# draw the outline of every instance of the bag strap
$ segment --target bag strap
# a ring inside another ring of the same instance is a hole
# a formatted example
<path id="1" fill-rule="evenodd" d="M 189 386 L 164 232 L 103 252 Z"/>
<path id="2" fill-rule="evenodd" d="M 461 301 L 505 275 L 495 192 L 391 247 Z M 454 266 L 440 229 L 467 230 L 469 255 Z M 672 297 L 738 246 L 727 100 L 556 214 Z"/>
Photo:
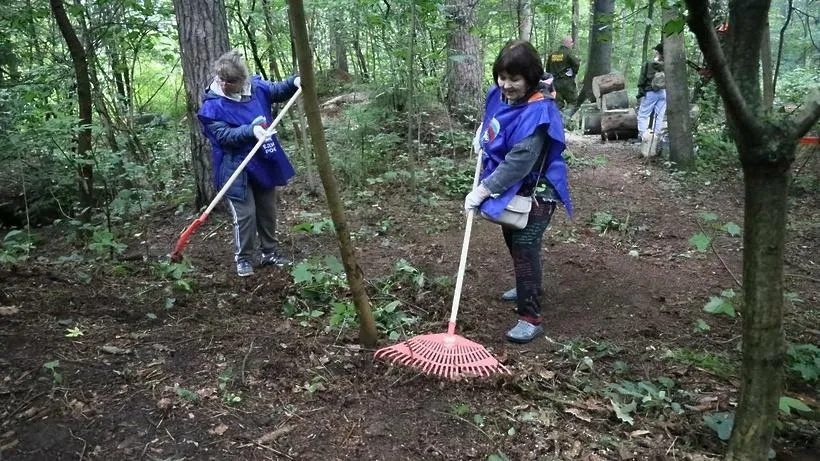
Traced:
<path id="1" fill-rule="evenodd" d="M 548 155 L 547 148 L 546 144 L 543 150 L 543 154 L 544 158 L 543 158 L 541 167 L 540 168 L 538 176 L 535 183 L 533 187 L 533 190 L 531 196 L 534 200 L 534 197 L 537 191 L 538 184 L 542 176 L 545 167 L 546 159 Z"/>

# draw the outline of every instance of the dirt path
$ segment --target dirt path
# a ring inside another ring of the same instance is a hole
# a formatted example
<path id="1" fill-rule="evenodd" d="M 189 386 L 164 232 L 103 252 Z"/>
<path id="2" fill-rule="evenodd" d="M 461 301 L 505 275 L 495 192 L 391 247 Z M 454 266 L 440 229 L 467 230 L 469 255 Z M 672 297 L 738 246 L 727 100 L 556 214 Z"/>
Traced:
<path id="1" fill-rule="evenodd" d="M 14 306 L 16 313 L 0 316 L 0 459 L 39 460 L 178 459 L 199 460 L 336 460 L 484 459 L 500 453 L 512 460 L 543 459 L 615 460 L 710 459 L 723 451 L 723 445 L 702 422 L 703 412 L 728 410 L 736 399 L 737 378 L 667 358 L 669 351 L 720 351 L 727 361 L 736 358 L 740 321 L 711 317 L 701 309 L 708 298 L 736 285 L 730 272 L 740 278 L 741 240 L 722 234 L 713 243 L 726 265 L 714 254 L 694 252 L 687 240 L 700 230 L 696 218 L 700 212 L 715 212 L 721 222 L 742 223 L 742 193 L 736 182 L 684 187 L 657 165 L 644 165 L 636 156 L 637 146 L 570 136 L 570 149 L 576 158 L 570 178 L 577 215 L 569 222 L 559 209 L 544 248 L 547 336 L 523 347 L 507 344 L 502 335 L 514 321 L 513 305 L 499 301 L 499 294 L 513 285 L 511 265 L 498 228 L 482 220 L 475 223 L 460 319 L 462 334 L 485 345 L 516 372 L 513 376 L 480 381 L 443 382 L 372 360 L 372 352 L 357 347 L 354 330 L 326 331 L 327 318 L 284 317 L 282 306 L 304 294 L 295 291 L 290 275 L 278 269 L 265 270 L 244 281 L 233 277 L 227 227 L 215 220 L 197 234 L 186 253 L 196 267 L 191 294 L 169 293 L 171 282 L 158 277 L 153 262 L 164 253 L 189 216 L 163 216 L 144 222 L 146 244 L 132 243 L 129 260 L 116 265 L 101 261 L 68 266 L 55 264 L 53 255 L 68 254 L 64 241 L 44 243 L 35 255 L 50 257 L 24 266 L 1 269 L 0 306 Z M 395 261 L 403 258 L 431 279 L 455 274 L 462 236 L 459 201 L 445 202 L 436 209 L 437 221 L 391 200 L 376 207 L 363 204 L 350 217 L 352 230 L 370 229 L 389 216 L 390 228 L 381 233 L 356 232 L 362 264 L 370 281 L 390 274 Z M 805 303 L 789 313 L 789 339 L 817 343 L 817 248 L 817 202 L 805 199 L 795 213 L 788 248 L 786 289 L 800 294 Z M 606 394 L 606 386 L 623 380 L 656 382 L 664 376 L 675 380 L 675 394 L 658 408 L 642 407 L 633 412 L 633 425 L 619 421 Z M 428 284 L 422 290 L 399 282 L 392 287 L 404 309 L 422 319 L 415 331 L 426 332 L 441 328 L 449 310 L 451 290 Z M 336 253 L 333 237 L 328 234 L 289 234 L 285 246 L 296 259 Z M 283 197 L 283 230 L 303 221 L 298 212 L 324 210 L 318 202 L 300 200 L 297 186 Z M 818 448 L 812 434 L 798 431 L 778 441 L 779 459 L 787 459 L 786 452 Z M 624 230 L 594 231 L 587 223 L 597 212 L 606 212 L 624 224 Z M 709 334 L 693 333 L 693 323 L 701 317 L 712 325 Z M 42 365 L 58 359 L 59 379 Z M 67 328 L 77 327 L 84 335 L 66 338 Z M 669 410 L 670 401 L 686 408 L 681 415 Z M 603 155 L 606 164 L 592 166 Z"/>

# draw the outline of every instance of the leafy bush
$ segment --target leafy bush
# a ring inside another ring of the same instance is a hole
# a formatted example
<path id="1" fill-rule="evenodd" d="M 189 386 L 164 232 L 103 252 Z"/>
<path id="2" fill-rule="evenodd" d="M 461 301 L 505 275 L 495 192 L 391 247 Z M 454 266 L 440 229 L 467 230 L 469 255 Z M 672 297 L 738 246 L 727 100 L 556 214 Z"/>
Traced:
<path id="1" fill-rule="evenodd" d="M 0 263 L 17 263 L 22 262 L 28 259 L 29 252 L 34 248 L 34 241 L 30 235 L 21 230 L 15 229 L 8 232 L 0 243 Z"/>

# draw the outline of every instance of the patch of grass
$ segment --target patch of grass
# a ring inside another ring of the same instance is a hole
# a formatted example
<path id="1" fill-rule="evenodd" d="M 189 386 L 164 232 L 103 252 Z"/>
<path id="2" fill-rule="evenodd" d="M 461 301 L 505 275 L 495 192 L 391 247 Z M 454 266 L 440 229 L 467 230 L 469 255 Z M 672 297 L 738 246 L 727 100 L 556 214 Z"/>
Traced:
<path id="1" fill-rule="evenodd" d="M 731 378 L 737 376 L 737 365 L 729 358 L 720 354 L 704 351 L 700 351 L 688 348 L 677 348 L 669 351 L 665 354 L 665 358 L 673 360 L 677 362 L 693 366 L 707 371 L 723 378 Z"/>

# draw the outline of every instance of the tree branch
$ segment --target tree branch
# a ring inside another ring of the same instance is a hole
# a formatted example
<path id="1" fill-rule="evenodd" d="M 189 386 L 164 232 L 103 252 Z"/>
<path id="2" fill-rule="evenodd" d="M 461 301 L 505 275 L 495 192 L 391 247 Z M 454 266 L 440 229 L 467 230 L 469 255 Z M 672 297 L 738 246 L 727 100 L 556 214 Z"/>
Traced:
<path id="1" fill-rule="evenodd" d="M 687 21 L 691 30 L 695 35 L 703 52 L 705 60 L 710 68 L 717 83 L 718 90 L 724 102 L 726 110 L 740 130 L 754 132 L 759 132 L 759 125 L 753 116 L 737 85 L 729 69 L 728 63 L 711 23 L 711 16 L 709 12 L 709 5 L 707 0 L 685 0 L 689 13 Z"/>
<path id="2" fill-rule="evenodd" d="M 784 42 L 785 33 L 790 23 L 792 15 L 793 9 L 793 0 L 788 0 L 788 10 L 787 14 L 786 19 L 779 33 L 779 38 L 777 58 L 775 70 L 773 80 L 773 93 L 776 93 L 776 87 L 780 69 L 782 57 Z"/>
<path id="3" fill-rule="evenodd" d="M 815 90 L 810 99 L 806 104 L 806 108 L 801 113 L 794 121 L 796 138 L 799 138 L 808 133 L 820 118 L 820 91 Z"/>

